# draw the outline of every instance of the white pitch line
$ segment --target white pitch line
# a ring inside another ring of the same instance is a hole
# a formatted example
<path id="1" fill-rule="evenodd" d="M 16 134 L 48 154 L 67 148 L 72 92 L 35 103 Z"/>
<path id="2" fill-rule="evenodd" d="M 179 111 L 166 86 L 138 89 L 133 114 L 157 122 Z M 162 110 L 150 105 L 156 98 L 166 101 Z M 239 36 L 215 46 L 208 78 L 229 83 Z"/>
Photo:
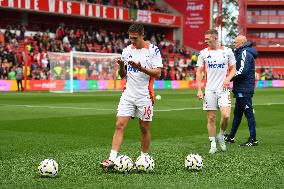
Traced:
<path id="1" fill-rule="evenodd" d="M 106 111 L 111 111 L 115 109 L 107 109 L 93 108 L 77 107 L 72 107 L 62 106 L 64 107 L 56 106 L 43 106 L 37 105 L 39 106 L 31 105 L 18 105 L 4 104 L 0 104 L 0 106 L 10 106 L 19 107 L 34 108 L 42 108 L 57 109 L 67 109 L 82 110 L 91 110 Z"/>
<path id="2" fill-rule="evenodd" d="M 113 111 L 116 109 L 112 109 L 96 108 L 79 107 L 75 107 L 59 106 L 53 106 L 29 105 L 20 105 L 4 104 L 0 104 L 0 106 L 5 106 L 18 107 L 35 108 L 40 108 L 57 109 L 65 109 L 82 110 L 89 110 L 106 111 Z M 195 107 L 181 108 L 163 109 L 153 110 L 156 112 L 165 112 L 176 111 L 193 110 L 202 109 L 201 105 L 200 107 Z M 281 103 L 271 103 L 257 104 L 252 105 L 254 106 L 264 106 L 279 105 L 283 105 L 284 103 L 280 102 Z"/>
<path id="3" fill-rule="evenodd" d="M 159 110 L 155 110 L 153 111 L 162 112 L 177 111 L 191 110 L 202 109 L 202 107 L 191 107 L 189 108 L 185 108 L 169 109 Z M 284 103 L 284 102 L 282 103 L 271 103 L 257 104 L 253 104 L 253 106 L 263 106 L 278 105 L 283 105 Z M 233 105 L 232 107 L 234 107 Z"/>
<path id="4" fill-rule="evenodd" d="M 174 111 L 178 111 L 191 110 L 202 109 L 202 107 L 192 107 L 188 108 L 179 108 L 167 109 L 155 110 L 153 111 L 160 112 L 165 112 Z"/>

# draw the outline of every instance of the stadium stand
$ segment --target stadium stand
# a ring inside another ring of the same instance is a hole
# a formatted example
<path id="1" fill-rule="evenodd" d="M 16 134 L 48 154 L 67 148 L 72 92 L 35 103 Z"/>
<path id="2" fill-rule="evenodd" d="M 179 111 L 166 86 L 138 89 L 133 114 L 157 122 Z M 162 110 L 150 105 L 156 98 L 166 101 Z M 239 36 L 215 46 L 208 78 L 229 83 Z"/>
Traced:
<path id="1" fill-rule="evenodd" d="M 25 47 L 28 47 L 29 55 L 28 60 L 28 79 L 39 79 L 44 80 L 49 78 L 48 51 L 53 52 L 65 52 L 76 51 L 91 52 L 114 53 L 121 53 L 123 49 L 129 42 L 127 33 L 119 31 L 115 26 L 112 31 L 107 27 L 101 27 L 99 24 L 94 27 L 86 27 L 89 21 L 82 21 L 80 25 L 72 26 L 72 19 L 60 18 L 64 24 L 53 23 L 53 19 L 48 18 L 38 15 L 32 19 L 28 25 L 20 25 L 17 15 L 11 12 L 7 13 L 7 18 L 0 24 L 0 79 L 8 79 L 9 73 L 19 64 L 23 64 L 24 59 L 22 53 Z M 146 34 L 145 38 L 155 44 L 161 49 L 164 67 L 161 78 L 159 79 L 168 80 L 195 80 L 195 67 L 197 59 L 197 53 L 184 46 L 178 41 L 171 41 L 166 39 L 165 34 L 159 34 L 150 30 Z M 265 79 L 283 79 L 284 75 L 284 60 L 283 56 L 261 56 L 256 60 L 257 72 L 258 75 L 265 75 Z M 145 0 L 141 1 L 133 0 L 85 0 L 85 2 L 105 5 L 116 6 L 160 12 L 168 13 L 169 12 L 166 6 L 160 7 L 156 4 L 154 0 Z"/>
<path id="2" fill-rule="evenodd" d="M 97 30 L 87 30 L 83 28 L 71 28 L 62 26 L 58 26 L 55 31 L 55 33 L 38 31 L 26 31 L 25 27 L 20 25 L 16 27 L 11 26 L 1 30 L 0 37 L 2 42 L 0 48 L 0 62 L 1 60 L 0 75 L 0 79 L 9 79 L 8 76 L 11 71 L 15 68 L 17 64 L 23 64 L 23 57 L 22 53 L 25 46 L 28 46 L 30 58 L 28 73 L 29 79 L 40 79 L 44 80 L 49 78 L 48 56 L 46 51 L 55 52 L 69 52 L 72 50 L 87 52 L 118 53 L 121 53 L 123 48 L 129 43 L 127 33 L 121 33 L 111 32 L 103 29 Z M 195 80 L 195 75 L 196 53 L 192 52 L 186 47 L 181 45 L 179 41 L 174 42 L 166 40 L 164 36 L 159 34 L 147 33 L 145 38 L 158 45 L 161 50 L 163 59 L 164 67 L 162 75 L 160 79 L 169 80 Z M 256 63 L 258 75 L 260 75 L 264 72 L 266 76 L 265 79 L 283 79 L 284 70 L 283 65 L 284 59 L 280 56 L 276 56 L 273 58 L 262 56 L 257 59 Z M 266 73 L 269 68 L 272 68 L 272 76 Z M 261 72 L 260 67 L 265 67 L 264 71 Z"/>

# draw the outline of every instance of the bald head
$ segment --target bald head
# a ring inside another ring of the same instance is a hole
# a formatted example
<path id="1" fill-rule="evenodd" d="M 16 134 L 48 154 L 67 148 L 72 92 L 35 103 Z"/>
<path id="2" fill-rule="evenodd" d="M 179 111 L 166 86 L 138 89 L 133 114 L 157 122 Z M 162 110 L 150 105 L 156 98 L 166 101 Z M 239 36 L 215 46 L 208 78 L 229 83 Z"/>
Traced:
<path id="1" fill-rule="evenodd" d="M 247 41 L 246 37 L 242 35 L 238 35 L 235 39 L 234 46 L 235 48 L 239 48 L 243 46 L 244 44 L 244 43 L 248 42 Z"/>

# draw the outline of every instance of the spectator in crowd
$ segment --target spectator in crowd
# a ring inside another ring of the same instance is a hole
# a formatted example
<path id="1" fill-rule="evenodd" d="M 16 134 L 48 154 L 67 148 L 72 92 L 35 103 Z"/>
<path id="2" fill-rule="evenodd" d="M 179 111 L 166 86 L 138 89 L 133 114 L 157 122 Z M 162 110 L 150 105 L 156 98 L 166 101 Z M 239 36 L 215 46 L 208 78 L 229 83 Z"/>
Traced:
<path id="1" fill-rule="evenodd" d="M 3 80 L 4 78 L 4 74 L 5 70 L 2 66 L 2 64 L 0 64 L 0 80 Z"/>
<path id="2" fill-rule="evenodd" d="M 10 67 L 8 75 L 8 79 L 11 80 L 16 80 L 16 75 L 15 66 L 11 66 L 13 67 Z"/>
<path id="3" fill-rule="evenodd" d="M 18 39 L 23 40 L 24 40 L 25 33 L 26 31 L 26 27 L 23 25 L 21 25 L 20 28 L 20 38 Z"/>
<path id="4" fill-rule="evenodd" d="M 24 88 L 22 83 L 23 77 L 23 71 L 22 64 L 18 64 L 18 67 L 16 69 L 16 78 L 18 91 L 24 91 Z"/>
<path id="5" fill-rule="evenodd" d="M 0 44 L 4 44 L 5 42 L 4 33 L 3 35 L 2 31 L 0 31 Z"/>

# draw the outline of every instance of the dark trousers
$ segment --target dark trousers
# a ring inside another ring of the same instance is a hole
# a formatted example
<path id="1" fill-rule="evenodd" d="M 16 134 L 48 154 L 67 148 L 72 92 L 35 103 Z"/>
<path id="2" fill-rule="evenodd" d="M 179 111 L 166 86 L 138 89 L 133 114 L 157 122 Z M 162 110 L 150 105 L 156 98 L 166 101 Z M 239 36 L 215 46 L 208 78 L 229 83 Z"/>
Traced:
<path id="1" fill-rule="evenodd" d="M 18 90 L 19 92 L 21 88 L 22 92 L 24 89 L 22 84 L 22 80 L 17 80 L 17 84 Z M 21 86 L 21 87 L 20 88 L 20 86 Z"/>
<path id="2" fill-rule="evenodd" d="M 232 128 L 229 135 L 230 138 L 234 138 L 242 119 L 243 113 L 245 114 L 248 124 L 250 135 L 251 138 L 255 139 L 256 137 L 256 123 L 254 114 L 253 110 L 252 101 L 252 97 L 236 97 L 235 107 L 234 112 L 234 116 L 232 126 Z"/>

